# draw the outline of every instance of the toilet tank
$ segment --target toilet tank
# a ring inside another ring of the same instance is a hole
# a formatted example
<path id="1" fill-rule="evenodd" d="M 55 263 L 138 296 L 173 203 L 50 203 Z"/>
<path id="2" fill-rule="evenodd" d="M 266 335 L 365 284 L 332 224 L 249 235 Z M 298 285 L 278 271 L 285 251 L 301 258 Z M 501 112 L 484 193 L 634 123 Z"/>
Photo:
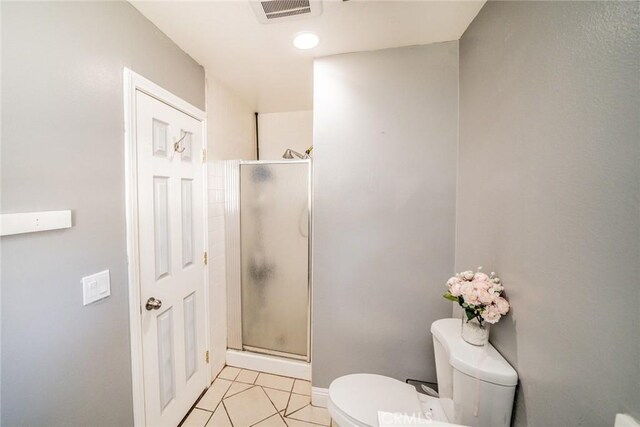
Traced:
<path id="1" fill-rule="evenodd" d="M 494 427 L 509 426 L 518 374 L 491 344 L 479 347 L 467 343 L 461 339 L 461 319 L 442 319 L 432 323 L 431 330 L 433 339 L 439 395 L 444 409 L 450 422 L 475 427 Z"/>

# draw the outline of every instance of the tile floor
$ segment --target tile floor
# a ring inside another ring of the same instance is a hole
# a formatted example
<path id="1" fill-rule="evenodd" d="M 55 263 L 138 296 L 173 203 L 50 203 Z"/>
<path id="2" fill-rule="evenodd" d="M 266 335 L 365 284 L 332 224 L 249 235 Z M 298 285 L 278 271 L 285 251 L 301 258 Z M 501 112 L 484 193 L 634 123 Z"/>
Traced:
<path id="1" fill-rule="evenodd" d="M 197 403 L 181 426 L 185 427 L 311 427 L 332 426 L 332 420 L 326 408 L 315 407 L 310 405 L 311 386 L 310 382 L 291 378 L 226 366 Z"/>

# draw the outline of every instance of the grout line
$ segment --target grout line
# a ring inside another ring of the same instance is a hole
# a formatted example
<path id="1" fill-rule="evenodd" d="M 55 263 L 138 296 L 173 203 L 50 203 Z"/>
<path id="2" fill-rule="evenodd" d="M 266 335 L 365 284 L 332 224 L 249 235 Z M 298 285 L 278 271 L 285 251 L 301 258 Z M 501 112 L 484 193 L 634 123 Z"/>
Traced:
<path id="1" fill-rule="evenodd" d="M 290 390 L 277 389 L 277 388 L 265 386 L 263 385 L 256 384 L 254 385 L 269 389 L 273 390 L 280 391 L 288 393 L 292 393 L 294 394 L 301 395 L 300 393 L 293 393 L 292 391 Z"/>
<path id="2" fill-rule="evenodd" d="M 180 427 L 186 420 L 189 416 L 195 409 L 199 409 L 207 411 L 206 409 L 198 408 L 197 405 L 202 399 L 208 391 L 208 386 L 199 396 L 195 402 L 191 407 L 184 417 L 182 419 L 178 425 L 178 427 Z"/>
<path id="3" fill-rule="evenodd" d="M 205 423 L 204 427 L 206 427 L 206 426 L 209 422 L 211 419 L 213 415 L 213 412 L 208 411 L 206 412 L 210 412 L 210 414 L 208 418 Z"/>
<path id="4" fill-rule="evenodd" d="M 196 401 L 183 420 L 185 421 L 194 409 L 202 410 L 210 414 L 205 424 L 208 424 L 215 412 L 222 406 L 223 409 L 232 427 L 233 423 L 223 400 L 229 398 L 250 390 L 255 387 L 260 387 L 276 412 L 252 425 L 253 426 L 270 418 L 277 414 L 288 427 L 287 418 L 312 404 L 306 405 L 287 415 L 287 411 L 293 394 L 300 396 L 312 398 L 311 396 L 293 392 L 296 381 L 303 381 L 308 382 L 310 381 L 291 377 L 253 370 L 234 367 L 239 370 L 233 380 L 220 377 L 225 368 L 230 365 L 225 365 L 215 378 L 211 382 L 209 386 Z M 203 408 L 197 406 L 213 383 L 220 379 L 231 383 L 215 407 L 213 411 Z M 292 385 L 290 390 L 284 390 L 257 384 L 258 380 L 262 374 L 269 375 L 276 377 L 285 378 L 293 380 Z M 274 403 L 264 389 L 268 389 L 280 392 L 290 393 L 285 408 L 279 412 Z M 256 372 L 257 374 L 252 383 L 236 381 L 242 371 Z M 228 391 L 234 383 L 249 385 L 250 387 L 232 395 L 227 395 Z M 300 420 L 293 418 L 290 420 L 307 422 L 316 426 L 331 427 L 331 425 L 327 426 L 312 421 Z"/>
<path id="5" fill-rule="evenodd" d="M 230 366 L 225 364 L 218 374 L 215 379 L 223 379 L 229 381 L 235 381 L 235 380 L 243 369 L 244 368 L 233 367 L 235 366 Z M 238 372 L 234 378 L 230 380 L 219 376 L 224 372 L 224 370 L 228 367 L 238 369 Z"/>
<path id="6" fill-rule="evenodd" d="M 286 417 L 288 408 L 291 398 L 291 397 L 293 393 L 290 393 L 284 410 L 284 414 Z"/>
<path id="7" fill-rule="evenodd" d="M 264 391 L 264 388 L 262 388 L 263 393 L 265 394 L 268 400 L 269 400 L 273 407 L 276 411 L 276 413 L 279 413 L 279 411 L 275 404 L 271 399 L 268 394 Z M 287 406 L 288 404 L 288 399 L 287 401 Z M 286 407 L 285 405 L 285 409 L 286 411 Z M 259 385 L 258 387 L 260 387 Z M 289 397 L 290 399 L 290 396 Z"/>
<path id="8" fill-rule="evenodd" d="M 284 375 L 274 374 L 266 372 L 259 371 L 255 371 L 253 372 L 258 372 L 261 374 L 271 375 L 273 376 L 291 379 L 295 381 L 296 380 L 311 382 L 308 380 L 302 379 L 294 377 Z"/>
<path id="9" fill-rule="evenodd" d="M 233 422 L 227 410 L 225 404 L 224 406 L 224 402 L 221 401 L 222 406 L 229 421 L 232 427 L 234 427 Z"/>
<path id="10" fill-rule="evenodd" d="M 252 427 L 278 414 L 277 412 L 274 414 L 272 414 L 263 419 L 260 420 L 255 423 L 250 425 L 250 427 Z"/>
<path id="11" fill-rule="evenodd" d="M 302 421 L 316 425 L 322 425 L 320 426 L 330 427 L 331 424 L 327 425 L 318 423 L 313 421 L 299 419 L 293 418 L 293 419 L 298 421 Z M 313 405 L 309 404 L 295 411 L 288 415 L 286 416 L 288 417 L 295 414 L 305 408 L 310 406 L 313 407 Z"/>
<path id="12" fill-rule="evenodd" d="M 328 425 L 318 423 L 313 421 L 305 420 L 300 419 L 292 418 L 294 420 L 312 424 L 320 426 L 329 427 L 330 427 L 330 424 Z M 311 405 L 310 404 L 303 407 L 289 415 L 292 415 L 307 407 L 308 406 L 313 406 Z"/>
<path id="13" fill-rule="evenodd" d="M 218 409 L 218 408 L 220 404 L 222 401 L 222 399 L 215 407 L 213 411 L 209 411 L 213 413 Z"/>
<path id="14" fill-rule="evenodd" d="M 264 421 L 267 420 L 277 414 L 279 414 L 278 409 L 271 400 L 272 399 L 268 397 L 270 396 L 259 386 L 256 387 L 260 387 L 260 389 L 261 389 L 265 396 L 267 396 L 267 399 L 273 408 L 277 412 L 274 414 L 272 414 L 267 417 L 262 419 L 259 421 L 257 421 L 249 427 L 254 426 L 257 424 L 259 424 Z"/>
<path id="15" fill-rule="evenodd" d="M 235 396 L 239 394 L 249 390 L 254 387 L 253 386 L 253 385 L 247 383 L 235 382 L 234 381 L 225 394 L 222 399 L 225 399 L 230 397 Z M 241 384 L 249 386 L 249 387 L 233 394 L 227 394 L 231 388 L 235 383 Z"/>
<path id="16" fill-rule="evenodd" d="M 209 417 L 205 423 L 205 427 L 213 413 L 213 412 L 210 411 L 205 409 L 197 408 L 195 406 L 191 408 L 191 409 L 184 417 L 178 425 L 178 427 L 182 426 L 193 413 L 196 410 L 207 412 L 209 413 Z"/>
<path id="17" fill-rule="evenodd" d="M 307 405 L 306 405 L 298 409 L 287 415 L 285 416 L 289 416 L 294 414 L 307 407 L 308 406 L 312 406 L 309 404 Z M 305 420 L 300 420 L 303 421 Z"/>
<path id="18" fill-rule="evenodd" d="M 262 373 L 261 371 L 257 371 L 248 369 L 241 368 L 241 370 L 238 375 L 239 378 L 240 373 L 245 372 L 253 372 L 257 374 L 251 383 L 242 382 L 242 383 L 249 384 L 255 384 L 260 373 Z M 240 382 L 242 381 L 237 381 L 237 376 L 235 381 L 234 379 L 235 382 Z"/>
<path id="19" fill-rule="evenodd" d="M 288 425 L 284 419 L 284 417 L 281 412 L 278 412 L 278 414 L 285 425 L 285 426 L 289 426 Z"/>

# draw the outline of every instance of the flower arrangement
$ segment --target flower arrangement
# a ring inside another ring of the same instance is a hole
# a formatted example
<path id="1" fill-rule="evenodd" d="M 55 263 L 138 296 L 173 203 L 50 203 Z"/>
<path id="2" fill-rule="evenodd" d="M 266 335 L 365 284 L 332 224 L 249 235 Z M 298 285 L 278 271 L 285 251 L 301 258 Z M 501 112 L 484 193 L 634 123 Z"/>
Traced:
<path id="1" fill-rule="evenodd" d="M 457 274 L 449 279 L 447 283 L 448 290 L 443 298 L 456 302 L 464 309 L 468 322 L 476 318 L 481 327 L 484 321 L 491 324 L 497 323 L 503 315 L 508 313 L 510 306 L 508 302 L 502 295 L 504 288 L 501 283 L 501 279 L 493 272 L 489 275 L 482 272 L 482 267 L 478 267 L 478 271 L 474 273 L 473 271 L 465 271 Z"/>

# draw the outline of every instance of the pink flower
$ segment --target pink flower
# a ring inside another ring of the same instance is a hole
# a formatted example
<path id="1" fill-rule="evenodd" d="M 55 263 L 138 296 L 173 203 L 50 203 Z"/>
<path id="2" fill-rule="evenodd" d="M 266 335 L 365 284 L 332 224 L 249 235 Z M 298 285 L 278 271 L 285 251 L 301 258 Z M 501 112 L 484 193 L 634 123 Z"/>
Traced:
<path id="1" fill-rule="evenodd" d="M 474 276 L 474 272 L 472 271 L 466 271 L 459 274 L 464 278 L 464 279 L 469 281 L 473 280 Z"/>
<path id="2" fill-rule="evenodd" d="M 481 290 L 486 291 L 490 289 L 491 285 L 489 282 L 480 280 L 480 281 L 474 278 L 473 282 L 475 289 L 479 291 Z"/>
<path id="3" fill-rule="evenodd" d="M 478 297 L 479 301 L 483 304 L 488 305 L 494 302 L 495 297 L 496 296 L 491 293 L 490 293 L 485 290 L 480 290 L 478 293 Z"/>
<path id="4" fill-rule="evenodd" d="M 466 303 L 474 305 L 478 302 L 478 297 L 475 291 L 474 286 L 472 282 L 463 282 L 461 286 L 461 295 Z"/>
<path id="5" fill-rule="evenodd" d="M 486 307 L 483 311 L 481 315 L 483 319 L 489 323 L 493 324 L 497 323 L 500 319 L 501 315 L 496 305 L 492 304 Z"/>
<path id="6" fill-rule="evenodd" d="M 452 284 L 449 288 L 449 292 L 452 296 L 456 297 L 460 296 L 462 292 L 461 290 L 462 284 L 459 282 Z"/>
<path id="7" fill-rule="evenodd" d="M 447 285 L 450 286 L 454 285 L 453 284 L 459 283 L 462 281 L 457 276 L 453 276 L 455 277 L 451 277 L 447 282 Z"/>
<path id="8" fill-rule="evenodd" d="M 456 297 L 460 296 L 461 292 L 461 290 L 462 280 L 457 277 L 452 277 L 447 281 L 447 285 L 449 290 L 449 292 L 452 296 Z"/>
<path id="9" fill-rule="evenodd" d="M 497 297 L 495 303 L 497 309 L 501 315 L 505 315 L 509 310 L 510 306 L 508 302 L 505 298 L 501 297 Z"/>
<path id="10" fill-rule="evenodd" d="M 476 272 L 473 278 L 474 281 L 483 282 L 489 282 L 490 280 L 489 276 L 484 273 L 480 272 Z"/>
<path id="11" fill-rule="evenodd" d="M 470 294 L 463 295 L 464 302 L 471 305 L 477 305 L 478 301 L 478 298 L 476 294 L 474 293 L 468 293 Z"/>

